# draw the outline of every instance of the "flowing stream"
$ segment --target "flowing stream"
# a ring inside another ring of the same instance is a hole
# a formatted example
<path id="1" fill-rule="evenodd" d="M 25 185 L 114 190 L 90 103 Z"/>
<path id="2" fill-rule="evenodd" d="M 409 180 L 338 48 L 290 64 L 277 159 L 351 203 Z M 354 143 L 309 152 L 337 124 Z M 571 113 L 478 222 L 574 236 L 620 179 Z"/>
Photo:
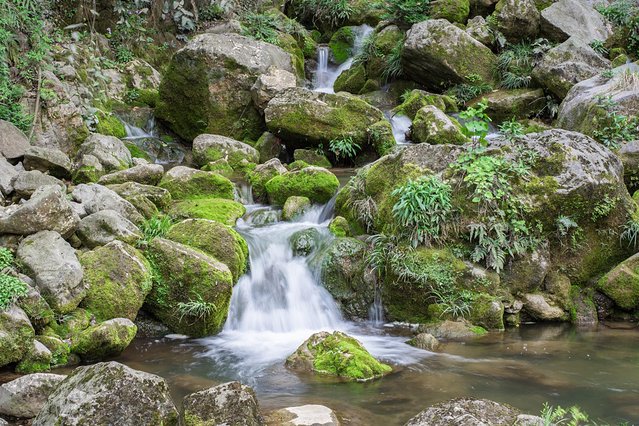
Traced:
<path id="1" fill-rule="evenodd" d="M 124 140 L 136 146 L 147 154 L 152 162 L 165 165 L 172 164 L 179 164 L 184 161 L 186 153 L 185 148 L 179 143 L 172 141 L 165 141 L 161 139 L 159 133 L 154 116 L 151 115 L 143 128 L 137 127 L 121 118 L 120 119 L 125 128 L 126 134 Z"/>

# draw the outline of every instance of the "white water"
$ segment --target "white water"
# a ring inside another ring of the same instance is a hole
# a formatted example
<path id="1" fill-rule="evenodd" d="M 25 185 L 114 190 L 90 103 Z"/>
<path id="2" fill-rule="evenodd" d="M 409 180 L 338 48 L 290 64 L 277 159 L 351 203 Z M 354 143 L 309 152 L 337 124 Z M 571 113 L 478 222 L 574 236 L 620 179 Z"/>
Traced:
<path id="1" fill-rule="evenodd" d="M 124 125 L 126 133 L 126 137 L 123 139 L 132 140 L 143 138 L 156 138 L 158 137 L 156 128 L 155 119 L 152 115 L 147 122 L 144 129 L 134 126 L 124 121 L 121 121 Z"/>
<path id="2" fill-rule="evenodd" d="M 329 93 L 334 93 L 333 85 L 341 73 L 352 66 L 355 56 L 360 53 L 365 38 L 369 36 L 374 29 L 366 24 L 355 28 L 355 37 L 353 49 L 353 56 L 348 59 L 343 63 L 338 66 L 329 64 L 330 49 L 326 46 L 322 46 L 318 47 L 318 66 L 313 84 L 313 90 L 318 92 Z"/>
<path id="3" fill-rule="evenodd" d="M 393 131 L 393 135 L 395 139 L 397 144 L 406 144 L 411 142 L 408 140 L 407 135 L 412 125 L 412 120 L 408 117 L 404 115 L 394 115 L 389 118 L 389 120 Z"/>

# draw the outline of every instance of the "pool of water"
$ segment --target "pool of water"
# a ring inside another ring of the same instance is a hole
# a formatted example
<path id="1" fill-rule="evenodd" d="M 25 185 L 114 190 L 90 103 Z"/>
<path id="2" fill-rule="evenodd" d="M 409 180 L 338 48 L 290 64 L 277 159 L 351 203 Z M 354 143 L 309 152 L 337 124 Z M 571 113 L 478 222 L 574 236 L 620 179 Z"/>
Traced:
<path id="1" fill-rule="evenodd" d="M 231 380 L 237 379 L 254 387 L 263 410 L 311 403 L 327 405 L 338 412 L 345 424 L 400 425 L 426 407 L 438 402 L 461 396 L 481 397 L 510 404 L 526 412 L 538 414 L 544 402 L 562 406 L 579 405 L 595 419 L 613 424 L 624 422 L 639 424 L 639 328 L 631 324 L 601 325 L 595 329 L 585 330 L 559 325 L 527 325 L 501 333 L 491 333 L 470 341 L 443 343 L 437 353 L 416 350 L 407 345 L 404 352 L 398 342 L 404 339 L 395 331 L 354 326 L 352 333 L 364 336 L 362 340 L 369 350 L 395 366 L 395 372 L 379 380 L 366 383 L 348 383 L 327 378 L 290 372 L 283 366 L 284 358 L 256 361 L 253 366 L 231 355 L 223 357 L 215 347 L 220 341 L 214 339 L 182 340 L 166 339 L 152 340 L 137 338 L 117 360 L 137 369 L 157 374 L 167 379 L 177 403 L 188 393 Z M 289 348 L 276 347 L 277 341 L 264 339 L 274 345 L 271 352 L 284 354 Z M 254 337 L 256 346 L 260 345 L 260 337 L 258 333 Z"/>

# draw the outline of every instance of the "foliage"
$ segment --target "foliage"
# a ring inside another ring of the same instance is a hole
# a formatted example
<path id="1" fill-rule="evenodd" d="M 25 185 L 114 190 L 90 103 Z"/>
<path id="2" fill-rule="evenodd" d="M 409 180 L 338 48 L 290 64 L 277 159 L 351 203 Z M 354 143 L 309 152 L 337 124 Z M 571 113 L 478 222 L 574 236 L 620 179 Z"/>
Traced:
<path id="1" fill-rule="evenodd" d="M 134 56 L 132 51 L 128 48 L 124 46 L 120 45 L 115 48 L 115 58 L 117 62 L 121 64 L 125 64 L 133 60 Z"/>
<path id="2" fill-rule="evenodd" d="M 353 12 L 353 10 L 348 0 L 300 0 L 295 3 L 294 11 L 296 16 L 301 20 L 311 21 L 316 27 L 320 23 L 325 23 L 333 27 L 337 27 L 349 19 Z"/>
<path id="3" fill-rule="evenodd" d="M 485 93 L 492 91 L 493 87 L 489 84 L 484 82 L 479 74 L 470 74 L 466 76 L 466 82 L 450 87 L 446 92 L 447 95 L 454 96 L 459 104 L 463 105 Z"/>
<path id="4" fill-rule="evenodd" d="M 627 46 L 629 51 L 634 52 L 635 56 L 639 55 L 639 4 L 634 0 L 613 0 L 607 5 L 601 4 L 596 8 L 601 14 L 616 26 L 628 34 L 627 41 Z"/>
<path id="5" fill-rule="evenodd" d="M 524 133 L 524 126 L 513 118 L 512 119 L 504 122 L 498 127 L 500 131 L 508 141 L 513 142 L 523 137 Z"/>
<path id="6" fill-rule="evenodd" d="M 180 302 L 177 306 L 177 312 L 180 317 L 180 322 L 186 317 L 194 318 L 196 320 L 205 320 L 215 313 L 218 308 L 212 303 L 204 301 L 200 295 L 197 295 L 195 300 L 191 299 L 187 302 Z"/>
<path id="7" fill-rule="evenodd" d="M 143 221 L 140 227 L 144 237 L 143 240 L 147 243 L 152 241 L 153 239 L 162 237 L 167 234 L 173 223 L 170 217 L 166 215 L 156 215 L 149 219 Z"/>
<path id="8" fill-rule="evenodd" d="M 484 99 L 474 107 L 469 107 L 458 115 L 462 121 L 462 131 L 464 135 L 472 139 L 476 143 L 478 142 L 481 146 L 485 146 L 488 144 L 486 137 L 489 131 L 489 123 L 492 121 L 485 111 L 488 107 L 488 102 Z"/>
<path id="9" fill-rule="evenodd" d="M 202 8 L 199 12 L 199 17 L 201 21 L 214 21 L 218 20 L 222 18 L 224 14 L 224 10 L 221 6 L 216 3 L 214 3 Z"/>
<path id="10" fill-rule="evenodd" d="M 13 262 L 13 255 L 9 249 L 4 247 L 0 247 L 0 271 L 1 271 L 8 267 L 12 266 Z"/>
<path id="11" fill-rule="evenodd" d="M 437 303 L 443 307 L 441 315 L 451 315 L 455 318 L 464 318 L 470 315 L 472 303 L 476 297 L 471 291 L 463 289 L 459 291 L 454 291 L 450 288 L 443 289 L 433 289 L 432 292 L 437 299 Z"/>
<path id="12" fill-rule="evenodd" d="M 376 39 L 378 33 L 373 32 L 363 39 L 361 47 L 359 53 L 355 57 L 353 61 L 353 65 L 365 64 L 374 58 L 378 57 L 382 54 L 376 46 Z"/>
<path id="13" fill-rule="evenodd" d="M 607 48 L 605 46 L 605 42 L 601 40 L 596 39 L 589 43 L 591 48 L 597 52 L 598 53 L 604 56 L 607 56 L 609 52 Z"/>
<path id="14" fill-rule="evenodd" d="M 360 145 L 353 141 L 352 137 L 344 137 L 342 138 L 334 139 L 329 142 L 329 149 L 336 157 L 337 161 L 349 159 L 353 159 L 356 155 L 357 151 L 361 149 Z"/>
<path id="15" fill-rule="evenodd" d="M 366 187 L 366 182 L 365 175 L 359 171 L 350 181 L 351 193 L 349 199 L 349 207 L 354 216 L 363 222 L 366 232 L 370 232 L 374 226 L 374 219 L 378 209 L 377 204 L 373 197 L 367 194 Z"/>
<path id="16" fill-rule="evenodd" d="M 402 62 L 402 52 L 404 44 L 404 38 L 401 38 L 384 59 L 385 63 L 382 73 L 382 77 L 387 81 L 398 78 L 402 75 L 403 71 Z"/>
<path id="17" fill-rule="evenodd" d="M 429 8 L 430 0 L 387 0 L 384 4 L 385 13 L 384 18 L 402 26 L 409 26 L 415 23 L 427 20 L 428 18 L 427 12 Z"/>
<path id="18" fill-rule="evenodd" d="M 571 217 L 562 215 L 555 220 L 556 226 L 557 237 L 561 245 L 567 245 L 571 251 L 575 251 L 581 248 L 582 242 L 584 238 L 583 230 Z"/>
<path id="19" fill-rule="evenodd" d="M 591 214 L 591 218 L 592 222 L 595 222 L 602 218 L 607 217 L 614 209 L 618 201 L 618 197 L 612 198 L 607 194 L 606 194 L 603 199 L 598 203 L 593 206 Z"/>
<path id="20" fill-rule="evenodd" d="M 627 242 L 627 246 L 636 249 L 639 247 L 639 221 L 634 219 L 630 219 L 624 226 L 620 238 L 621 242 Z"/>
<path id="21" fill-rule="evenodd" d="M 442 242 L 446 237 L 447 226 L 451 219 L 453 208 L 451 200 L 452 196 L 452 188 L 448 184 L 441 181 L 439 177 L 434 176 L 424 176 L 416 180 L 410 180 L 393 191 L 392 195 L 398 197 L 398 201 L 394 205 L 392 210 L 395 218 L 399 223 L 401 232 L 407 234 L 413 247 L 420 245 L 430 246 L 434 242 Z"/>
<path id="22" fill-rule="evenodd" d="M 610 96 L 605 97 L 599 96 L 597 99 L 597 106 L 602 109 L 604 113 L 603 122 L 603 126 L 594 131 L 593 137 L 607 147 L 614 150 L 619 148 L 624 143 L 634 140 L 639 134 L 639 118 L 635 116 L 628 117 L 618 112 L 619 106 Z"/>
<path id="23" fill-rule="evenodd" d="M 0 276 L 0 310 L 6 309 L 17 299 L 26 295 L 27 293 L 27 285 L 19 279 L 10 275 L 2 273 Z"/>
<path id="24" fill-rule="evenodd" d="M 522 42 L 517 44 L 507 45 L 506 49 L 498 56 L 498 69 L 501 81 L 501 86 L 507 89 L 515 89 L 528 87 L 532 79 L 531 74 L 536 61 L 551 47 L 549 42 L 544 39 L 538 39 L 532 43 Z"/>
<path id="25" fill-rule="evenodd" d="M 555 407 L 551 406 L 547 403 L 545 403 L 541 412 L 541 416 L 544 426 L 551 426 L 562 425 L 573 426 L 586 425 L 589 419 L 588 415 L 582 411 L 579 407 L 575 406 L 565 409 L 560 406 Z"/>
<path id="26" fill-rule="evenodd" d="M 278 21 L 273 16 L 265 14 L 248 13 L 243 16 L 242 23 L 242 34 L 246 36 L 273 44 L 277 44 L 278 40 Z"/>

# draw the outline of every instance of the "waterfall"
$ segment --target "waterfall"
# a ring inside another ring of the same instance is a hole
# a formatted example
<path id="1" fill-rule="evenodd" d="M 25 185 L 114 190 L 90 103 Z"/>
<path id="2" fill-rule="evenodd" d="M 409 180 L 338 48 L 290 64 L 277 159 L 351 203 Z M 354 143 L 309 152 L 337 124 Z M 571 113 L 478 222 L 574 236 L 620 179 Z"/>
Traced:
<path id="1" fill-rule="evenodd" d="M 410 143 L 410 140 L 407 139 L 407 135 L 410 130 L 412 124 L 412 120 L 408 117 L 404 115 L 394 115 L 389 118 L 393 132 L 393 135 L 398 145 L 399 144 L 403 144 Z"/>

